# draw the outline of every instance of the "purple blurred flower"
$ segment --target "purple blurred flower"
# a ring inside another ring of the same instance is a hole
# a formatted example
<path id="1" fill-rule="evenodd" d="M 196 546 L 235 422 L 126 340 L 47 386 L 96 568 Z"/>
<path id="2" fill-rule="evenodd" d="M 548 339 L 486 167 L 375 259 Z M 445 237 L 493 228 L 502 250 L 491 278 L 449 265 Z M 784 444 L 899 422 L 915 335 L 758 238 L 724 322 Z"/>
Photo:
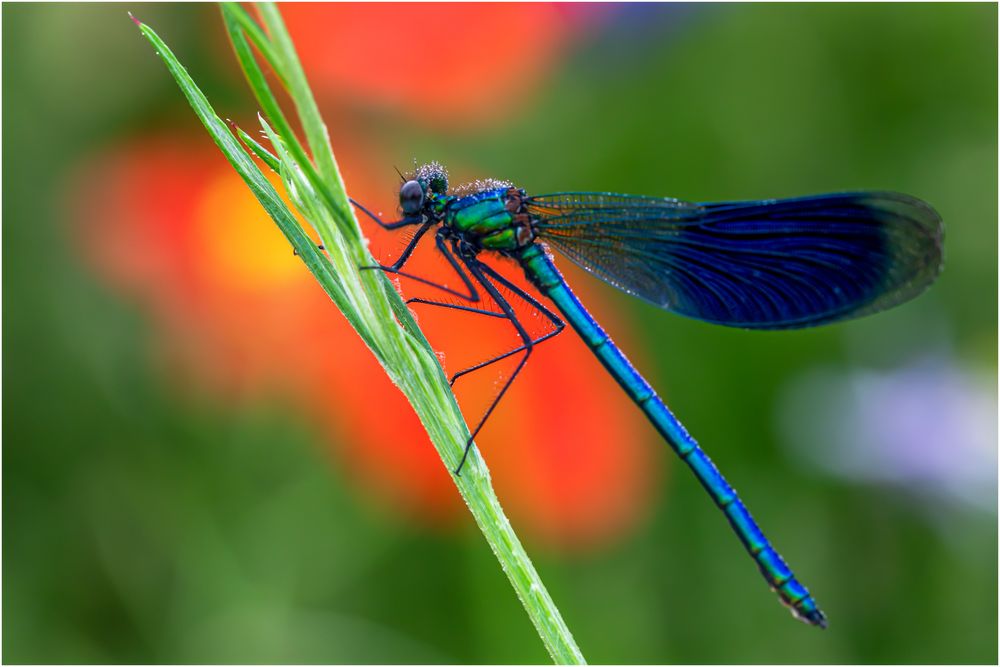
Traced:
<path id="1" fill-rule="evenodd" d="M 780 403 L 779 422 L 789 448 L 805 462 L 832 474 L 854 480 L 906 489 L 934 502 L 939 501 L 997 511 L 997 399 L 995 374 L 968 372 L 946 357 L 929 357 L 888 372 L 819 369 L 797 378 L 788 386 Z"/>

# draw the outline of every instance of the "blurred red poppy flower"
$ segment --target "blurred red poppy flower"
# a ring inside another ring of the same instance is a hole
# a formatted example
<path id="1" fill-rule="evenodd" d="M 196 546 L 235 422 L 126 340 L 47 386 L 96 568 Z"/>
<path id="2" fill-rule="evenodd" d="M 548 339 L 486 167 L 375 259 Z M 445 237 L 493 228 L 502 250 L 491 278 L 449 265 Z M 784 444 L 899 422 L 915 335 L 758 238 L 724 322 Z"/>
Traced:
<path id="1" fill-rule="evenodd" d="M 352 107 L 359 99 L 364 105 L 380 107 L 429 123 L 465 126 L 493 121 L 518 108 L 539 85 L 582 28 L 607 8 L 595 4 L 503 3 L 294 3 L 282 5 L 283 15 L 317 94 L 329 104 Z"/>
<path id="2" fill-rule="evenodd" d="M 290 397 L 330 437 L 339 465 L 352 471 L 347 477 L 386 504 L 438 522 L 456 516 L 457 494 L 415 415 L 353 331 L 316 284 L 231 168 L 206 140 L 165 136 L 143 138 L 85 164 L 73 186 L 74 231 L 87 261 L 108 283 L 142 305 L 155 325 L 154 355 L 180 384 L 239 400 L 280 395 Z M 542 345 L 477 440 L 492 469 L 496 486 L 515 523 L 551 546 L 580 546 L 602 544 L 629 527 L 643 511 L 657 467 L 651 462 L 656 450 L 643 440 L 640 417 L 582 344 L 569 333 Z M 426 309 L 417 313 L 421 326 L 443 356 L 449 372 L 516 346 L 513 330 L 492 318 Z M 341 144 L 337 153 L 352 194 L 362 200 L 379 203 L 395 176 L 375 182 L 370 175 L 384 173 L 368 150 Z M 500 364 L 458 381 L 457 392 L 470 424 L 479 419 L 509 368 Z M 408 269 L 447 282 L 443 261 L 432 252 L 418 252 Z M 375 252 L 391 258 L 402 240 L 366 224 Z M 526 285 L 515 266 L 500 267 L 517 283 Z M 583 298 L 592 304 L 599 301 L 582 282 Z M 416 294 L 415 285 L 401 284 L 406 295 Z M 528 309 L 525 320 L 542 326 Z"/>

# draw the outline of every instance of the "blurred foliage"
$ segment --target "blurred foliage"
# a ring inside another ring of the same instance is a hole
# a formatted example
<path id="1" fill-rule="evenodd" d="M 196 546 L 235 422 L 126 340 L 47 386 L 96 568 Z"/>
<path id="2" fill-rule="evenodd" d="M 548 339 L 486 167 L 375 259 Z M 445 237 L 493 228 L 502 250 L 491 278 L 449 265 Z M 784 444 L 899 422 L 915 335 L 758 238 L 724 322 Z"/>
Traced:
<path id="1" fill-rule="evenodd" d="M 786 662 L 995 663 L 997 659 L 997 516 L 940 508 L 945 521 L 932 521 L 913 496 L 802 471 L 778 445 L 775 400 L 790 378 L 814 365 L 893 367 L 928 349 L 949 345 L 963 367 L 997 375 L 997 9 L 995 5 L 903 5 L 642 5 L 610 10 L 538 92 L 504 124 L 453 132 L 430 131 L 380 112 L 366 117 L 366 129 L 403 161 L 414 155 L 472 164 L 535 192 L 586 189 L 669 195 L 696 200 L 781 196 L 853 188 L 895 188 L 930 201 L 946 219 L 946 268 L 939 283 L 916 302 L 874 318 L 812 331 L 753 335 L 675 318 L 607 290 L 607 300 L 627 316 L 651 378 L 730 478 L 832 620 L 826 633 L 794 623 L 777 606 L 702 490 L 684 475 L 674 475 L 650 518 L 625 540 L 588 553 L 539 553 L 535 561 L 589 661 L 598 662 Z M 70 214 L 59 195 L 72 168 L 108 142 L 169 125 L 196 130 L 197 123 L 118 5 L 3 5 L 3 172 L 4 662 L 545 662 L 546 656 L 485 545 L 471 526 L 454 534 L 408 524 L 355 496 L 293 407 L 276 401 L 237 407 L 171 390 L 147 352 L 148 322 L 84 270 L 66 232 Z M 213 7 L 160 5 L 129 7 L 167 38 L 220 109 L 249 105 Z"/>

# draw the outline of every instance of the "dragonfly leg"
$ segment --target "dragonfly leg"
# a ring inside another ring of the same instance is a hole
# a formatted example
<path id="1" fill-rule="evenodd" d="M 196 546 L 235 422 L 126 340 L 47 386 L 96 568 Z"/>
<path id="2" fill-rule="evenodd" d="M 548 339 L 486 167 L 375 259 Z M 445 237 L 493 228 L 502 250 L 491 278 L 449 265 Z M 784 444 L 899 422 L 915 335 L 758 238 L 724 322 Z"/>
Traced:
<path id="1" fill-rule="evenodd" d="M 512 374 L 507 380 L 467 440 L 461 461 L 454 472 L 459 476 L 470 452 L 474 440 L 496 407 L 525 365 L 532 352 L 534 344 L 533 340 L 520 322 L 510 304 L 488 278 L 484 272 L 485 265 L 474 259 L 466 259 L 465 264 L 469 271 L 476 280 L 497 304 L 515 328 L 522 339 L 524 356 L 520 359 Z"/>
<path id="2" fill-rule="evenodd" d="M 421 304 L 468 312 L 508 320 L 508 316 L 506 314 L 484 309 L 470 307 L 446 302 L 434 301 L 418 298 L 411 298 L 406 301 L 407 304 Z M 455 373 L 448 383 L 453 386 L 458 378 L 511 356 L 526 349 L 525 344 Z M 536 345 L 561 333 L 565 327 L 565 323 L 552 313 L 539 304 L 539 310 L 551 319 L 556 328 L 532 340 L 532 345 Z"/>
<path id="3" fill-rule="evenodd" d="M 462 311 L 506 320 L 510 319 L 506 314 L 484 309 L 470 307 L 446 302 L 434 301 L 418 298 L 411 298 L 406 301 L 407 304 L 421 304 Z M 526 349 L 525 344 L 455 373 L 449 380 L 450 386 L 454 386 L 457 379 L 465 375 L 511 356 Z M 560 321 L 555 329 L 531 340 L 532 345 L 536 345 L 557 335 L 561 332 L 565 325 Z"/>
<path id="4" fill-rule="evenodd" d="M 561 327 L 548 332 L 536 338 L 531 339 L 530 346 L 525 344 L 457 372 L 449 379 L 449 384 L 453 387 L 457 379 L 521 352 L 526 350 L 554 337 L 563 331 Z"/>
<path id="5" fill-rule="evenodd" d="M 373 213 L 354 199 L 349 199 L 349 201 L 382 228 L 388 230 L 394 230 L 405 226 L 418 224 L 424 221 L 422 216 L 405 217 L 397 221 L 387 223 L 382 221 L 378 216 Z"/>
<path id="6" fill-rule="evenodd" d="M 486 264 L 481 264 L 480 269 L 544 315 L 554 325 L 554 329 L 532 340 L 532 345 L 536 345 L 560 334 L 565 329 L 565 324 L 558 316 L 529 294 Z M 449 303 L 418 298 L 411 298 L 406 301 L 407 304 L 422 304 L 474 313 L 509 320 L 506 314 L 489 310 Z M 522 345 L 516 348 L 459 371 L 450 378 L 449 384 L 453 387 L 458 378 L 502 360 L 526 349 L 526 345 Z"/>
<path id="7" fill-rule="evenodd" d="M 428 305 L 474 313 L 496 318 L 507 319 L 505 314 L 489 310 L 445 302 L 429 300 L 421 298 L 410 298 L 404 302 L 409 305 L 414 304 L 421 304 Z"/>
<path id="8" fill-rule="evenodd" d="M 528 293 L 510 281 L 491 267 L 485 264 L 479 265 L 483 272 L 501 284 L 545 316 L 554 325 L 554 329 L 530 341 L 533 346 L 558 335 L 565 329 L 565 322 L 557 315 Z M 475 365 L 462 370 L 454 374 L 450 380 L 450 385 L 453 387 L 458 378 L 485 367 L 526 349 L 528 345 L 523 345 Z"/>
<path id="9" fill-rule="evenodd" d="M 438 229 L 435 239 L 437 248 L 441 252 L 467 288 L 468 293 L 464 293 L 421 277 L 400 270 L 408 259 L 420 237 L 432 223 L 426 223 L 416 234 L 399 259 L 391 266 L 380 265 L 360 267 L 362 269 L 380 269 L 388 273 L 399 275 L 436 288 L 454 296 L 473 303 L 480 301 L 480 297 L 472 282 L 462 269 L 460 264 L 448 248 L 445 242 L 445 233 L 443 228 Z"/>
<path id="10" fill-rule="evenodd" d="M 395 273 L 404 266 L 409 259 L 424 234 L 429 230 L 433 223 L 431 222 L 426 222 L 416 231 L 405 247 L 400 255 L 392 265 L 380 265 L 377 267 L 361 267 L 364 268 L 380 268 L 383 270 Z"/>

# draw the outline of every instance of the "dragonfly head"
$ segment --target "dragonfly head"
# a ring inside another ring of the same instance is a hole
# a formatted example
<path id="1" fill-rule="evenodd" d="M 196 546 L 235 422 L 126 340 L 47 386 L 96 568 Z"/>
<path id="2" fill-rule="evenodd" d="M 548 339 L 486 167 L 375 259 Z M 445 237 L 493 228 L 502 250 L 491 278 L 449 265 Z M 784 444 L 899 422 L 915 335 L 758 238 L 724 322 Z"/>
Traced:
<path id="1" fill-rule="evenodd" d="M 427 203 L 432 203 L 440 196 L 444 196 L 448 189 L 448 175 L 443 166 L 436 161 L 417 167 L 413 178 L 404 180 L 400 188 L 399 195 L 400 206 L 404 214 L 408 216 L 414 216 L 422 212 Z"/>

